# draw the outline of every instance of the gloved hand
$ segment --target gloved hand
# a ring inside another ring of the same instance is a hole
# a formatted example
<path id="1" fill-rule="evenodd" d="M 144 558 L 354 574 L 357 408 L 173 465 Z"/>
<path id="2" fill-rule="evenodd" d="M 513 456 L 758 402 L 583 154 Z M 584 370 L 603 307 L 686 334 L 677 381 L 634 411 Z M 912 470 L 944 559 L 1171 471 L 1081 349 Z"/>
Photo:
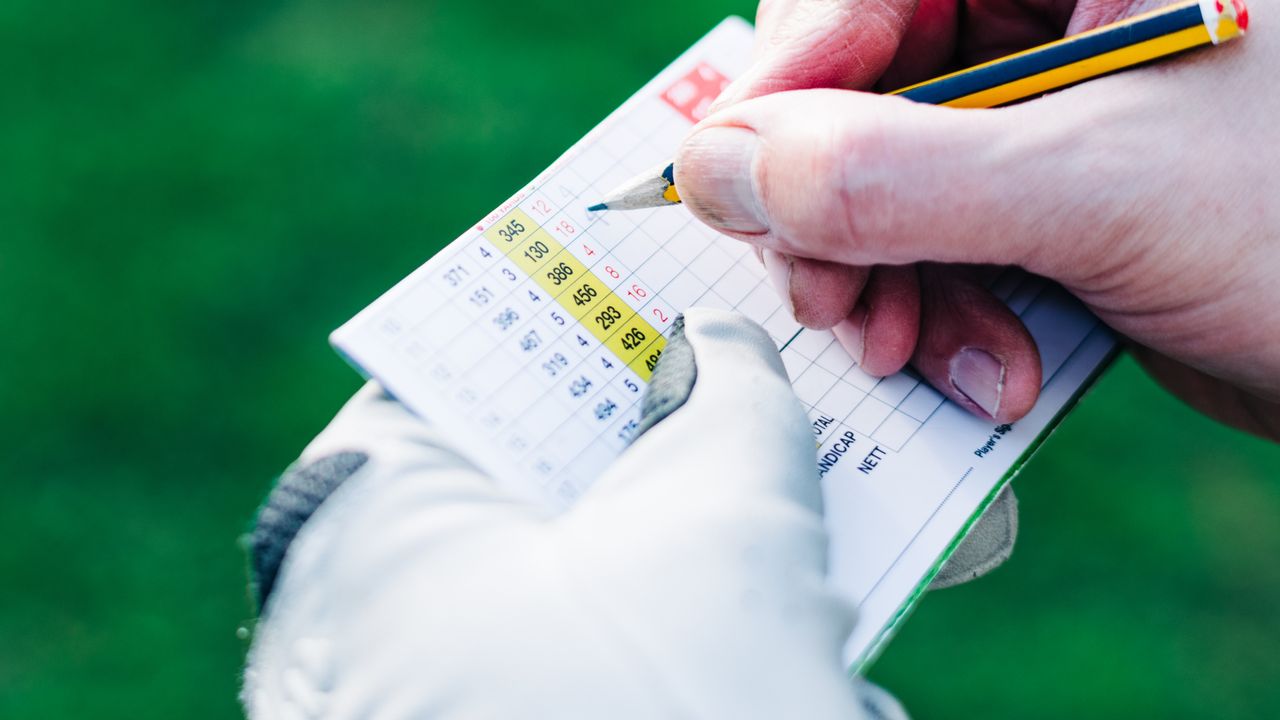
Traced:
<path id="1" fill-rule="evenodd" d="M 840 652 L 854 621 L 852 608 L 830 592 L 825 581 L 826 545 L 812 435 L 771 340 L 746 318 L 720 311 L 690 310 L 681 336 L 672 337 L 644 404 L 643 433 L 573 508 L 557 517 L 514 500 L 441 441 L 436 431 L 370 383 L 311 445 L 272 493 L 252 535 L 253 564 L 262 610 L 245 675 L 244 702 L 251 718 L 335 717 L 778 718 L 904 718 L 898 703 L 872 685 L 846 676 Z"/>

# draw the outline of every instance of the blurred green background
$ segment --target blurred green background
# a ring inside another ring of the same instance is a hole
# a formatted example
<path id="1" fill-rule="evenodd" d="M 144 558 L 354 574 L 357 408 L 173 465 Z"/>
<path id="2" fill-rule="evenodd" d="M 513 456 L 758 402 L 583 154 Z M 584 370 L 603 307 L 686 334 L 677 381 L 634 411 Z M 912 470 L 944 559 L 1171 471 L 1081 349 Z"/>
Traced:
<path id="1" fill-rule="evenodd" d="M 682 4 L 529 2 L 5 0 L 0 10 L 0 330 L 0 435 L 4 452 L 0 515 L 0 718 L 233 718 L 244 643 L 235 632 L 250 616 L 237 537 L 271 481 L 359 383 L 326 344 L 326 334 L 516 189 L 722 16 L 754 13 L 748 0 L 710 0 Z M 870 674 L 899 695 L 917 717 L 1280 717 L 1280 450 L 1199 419 L 1123 359 L 1025 470 L 1018 484 L 1024 517 L 1019 549 L 1009 566 L 980 583 L 931 595 Z"/>

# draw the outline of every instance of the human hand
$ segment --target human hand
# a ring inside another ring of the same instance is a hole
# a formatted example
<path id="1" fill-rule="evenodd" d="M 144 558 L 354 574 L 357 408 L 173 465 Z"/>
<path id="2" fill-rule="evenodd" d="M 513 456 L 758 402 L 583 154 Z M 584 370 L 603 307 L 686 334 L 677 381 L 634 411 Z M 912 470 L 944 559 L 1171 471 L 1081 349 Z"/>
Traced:
<path id="1" fill-rule="evenodd" d="M 252 535 L 252 564 L 264 609 L 249 656 L 243 699 L 251 717 L 525 717 L 604 718 L 705 717 L 906 718 L 894 700 L 870 684 L 847 678 L 840 654 L 853 623 L 852 607 L 832 594 L 825 582 L 826 542 L 812 435 L 770 337 L 744 317 L 718 311 L 690 310 L 682 336 L 672 337 L 644 402 L 643 434 L 571 509 L 558 516 L 516 501 L 454 451 L 428 426 L 371 383 L 354 398 L 274 489 Z"/>
<path id="2" fill-rule="evenodd" d="M 910 361 L 940 391 L 979 414 L 1012 422 L 1032 407 L 1040 385 L 1038 353 L 1019 320 L 982 288 L 974 266 L 1016 264 L 1061 283 L 1134 344 L 1137 356 L 1160 380 L 1195 407 L 1227 423 L 1280 440 L 1280 291 L 1280 107 L 1280 37 L 1263 31 L 1228 45 L 1096 80 L 1012 107 L 990 110 L 958 110 L 911 103 L 901 98 L 819 88 L 890 89 L 1139 13 L 1161 3 L 1100 0 L 1024 2 L 969 0 L 963 7 L 950 0 L 896 0 L 869 4 L 850 0 L 777 0 L 761 5 L 756 63 L 722 98 L 684 144 L 675 162 L 683 200 L 694 213 L 713 227 L 760 247 L 770 273 L 805 325 L 830 328 L 868 372 L 889 373 Z M 1278 6 L 1275 0 L 1257 0 L 1254 17 Z"/>

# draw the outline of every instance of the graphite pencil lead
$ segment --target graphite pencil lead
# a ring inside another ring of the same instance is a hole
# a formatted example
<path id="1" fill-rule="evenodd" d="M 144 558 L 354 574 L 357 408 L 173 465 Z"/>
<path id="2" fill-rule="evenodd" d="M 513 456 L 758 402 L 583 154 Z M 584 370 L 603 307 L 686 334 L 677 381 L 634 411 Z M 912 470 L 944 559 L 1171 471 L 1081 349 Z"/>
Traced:
<path id="1" fill-rule="evenodd" d="M 668 163 L 659 170 L 650 171 L 631 180 L 611 192 L 599 203 L 588 208 L 589 211 L 608 209 L 613 210 L 631 210 L 666 206 L 681 203 L 674 182 L 673 165 Z"/>

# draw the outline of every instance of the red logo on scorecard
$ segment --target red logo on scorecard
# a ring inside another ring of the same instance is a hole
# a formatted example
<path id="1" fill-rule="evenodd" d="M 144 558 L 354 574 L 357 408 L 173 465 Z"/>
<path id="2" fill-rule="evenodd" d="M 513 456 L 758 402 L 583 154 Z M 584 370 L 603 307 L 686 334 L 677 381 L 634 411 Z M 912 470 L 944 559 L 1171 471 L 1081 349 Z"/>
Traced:
<path id="1" fill-rule="evenodd" d="M 730 80 L 714 68 L 704 63 L 700 64 L 661 94 L 662 99 L 692 122 L 696 123 L 706 117 L 709 106 L 728 85 Z"/>

